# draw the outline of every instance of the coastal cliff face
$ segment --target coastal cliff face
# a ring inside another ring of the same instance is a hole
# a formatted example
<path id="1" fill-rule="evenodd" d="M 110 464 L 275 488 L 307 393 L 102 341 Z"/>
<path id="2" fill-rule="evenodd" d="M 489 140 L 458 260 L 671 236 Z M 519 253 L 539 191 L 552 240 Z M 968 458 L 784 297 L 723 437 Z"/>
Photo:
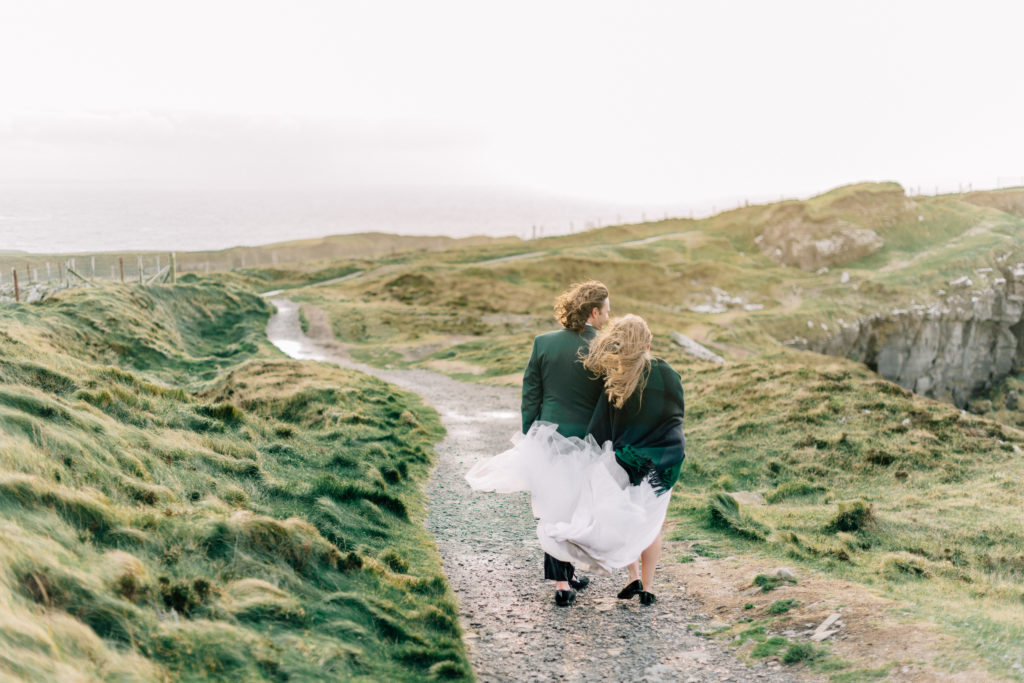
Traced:
<path id="1" fill-rule="evenodd" d="M 939 302 L 876 314 L 842 326 L 837 334 L 814 339 L 796 338 L 786 343 L 795 347 L 863 362 L 882 376 L 918 394 L 951 402 L 963 409 L 972 397 L 999 383 L 1017 368 L 1024 367 L 1024 262 L 1015 266 L 1002 265 L 997 269 L 982 269 L 975 277 L 984 281 L 982 289 L 973 289 L 974 283 L 968 276 L 950 282 L 951 291 Z"/>

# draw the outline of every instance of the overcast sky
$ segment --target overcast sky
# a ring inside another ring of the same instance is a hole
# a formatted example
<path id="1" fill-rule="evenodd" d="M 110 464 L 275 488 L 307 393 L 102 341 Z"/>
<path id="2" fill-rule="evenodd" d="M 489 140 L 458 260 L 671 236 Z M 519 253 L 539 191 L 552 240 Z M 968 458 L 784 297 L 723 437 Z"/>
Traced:
<path id="1" fill-rule="evenodd" d="M 620 202 L 687 203 L 723 197 L 802 195 L 855 181 L 895 179 L 909 186 L 966 183 L 987 187 L 1024 176 L 1022 2 L 857 2 L 523 1 L 285 1 L 0 0 L 0 181 L 147 181 L 200 184 L 325 186 L 476 185 L 523 188 L 553 194 Z"/>

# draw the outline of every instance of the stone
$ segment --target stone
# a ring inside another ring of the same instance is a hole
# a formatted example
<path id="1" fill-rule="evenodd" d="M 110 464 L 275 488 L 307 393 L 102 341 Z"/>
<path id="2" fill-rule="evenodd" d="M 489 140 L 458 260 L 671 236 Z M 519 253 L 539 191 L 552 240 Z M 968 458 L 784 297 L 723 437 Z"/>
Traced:
<path id="1" fill-rule="evenodd" d="M 772 572 L 772 576 L 776 578 L 793 581 L 796 581 L 796 576 L 794 572 L 789 568 L 785 567 L 779 567 Z"/>
<path id="2" fill-rule="evenodd" d="M 949 288 L 969 288 L 973 286 L 973 281 L 967 276 L 963 276 L 949 282 Z"/>
<path id="3" fill-rule="evenodd" d="M 646 681 L 658 681 L 663 680 L 663 676 L 673 674 L 675 671 L 674 667 L 667 665 L 654 665 L 647 667 L 644 671 L 644 676 Z"/>
<path id="4" fill-rule="evenodd" d="M 674 342 L 690 355 L 699 359 L 720 364 L 725 364 L 725 359 L 706 348 L 691 338 L 675 331 L 671 331 L 670 336 Z"/>
<path id="5" fill-rule="evenodd" d="M 809 639 L 815 642 L 820 642 L 834 635 L 839 631 L 831 628 L 841 617 L 840 613 L 836 612 L 829 615 L 824 621 L 819 624 Z"/>
<path id="6" fill-rule="evenodd" d="M 809 215 L 805 207 L 797 204 L 782 204 L 774 208 L 768 218 L 766 230 L 754 240 L 763 253 L 782 265 L 798 267 L 806 271 L 816 272 L 829 267 L 857 260 L 877 251 L 884 245 L 883 239 L 874 230 L 837 217 L 821 220 L 817 220 Z"/>
<path id="7" fill-rule="evenodd" d="M 1019 394 L 1016 390 L 1012 390 L 1008 392 L 1006 397 L 1005 402 L 1006 409 L 1011 410 L 1017 410 L 1019 403 Z"/>
<path id="8" fill-rule="evenodd" d="M 742 505 L 760 506 L 766 504 L 766 501 L 764 497 L 761 493 L 749 491 L 739 491 L 735 492 L 729 492 L 729 496 L 733 498 L 738 503 Z"/>

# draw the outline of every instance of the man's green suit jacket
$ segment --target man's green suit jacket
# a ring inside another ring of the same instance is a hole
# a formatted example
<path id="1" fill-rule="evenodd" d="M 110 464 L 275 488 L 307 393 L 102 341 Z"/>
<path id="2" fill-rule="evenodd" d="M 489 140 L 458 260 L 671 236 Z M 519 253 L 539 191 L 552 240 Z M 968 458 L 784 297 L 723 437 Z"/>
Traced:
<path id="1" fill-rule="evenodd" d="M 536 420 L 558 424 L 558 432 L 564 436 L 583 438 L 604 384 L 592 376 L 584 369 L 578 355 L 580 349 L 585 350 L 596 335 L 595 329 L 588 325 L 581 334 L 565 329 L 540 335 L 535 338 L 530 358 L 523 377 L 522 394 L 522 429 L 525 434 Z"/>

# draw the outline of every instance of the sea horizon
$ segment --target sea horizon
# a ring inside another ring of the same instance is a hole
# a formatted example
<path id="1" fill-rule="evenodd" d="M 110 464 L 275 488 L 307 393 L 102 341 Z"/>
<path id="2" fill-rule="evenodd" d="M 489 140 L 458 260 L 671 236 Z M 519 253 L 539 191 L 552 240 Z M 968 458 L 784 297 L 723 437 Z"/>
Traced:
<path id="1" fill-rule="evenodd" d="M 0 252 L 23 252 L 34 254 L 89 253 L 120 251 L 204 251 L 256 246 L 335 235 L 378 232 L 401 235 L 464 237 L 477 236 L 530 238 L 566 234 L 608 225 L 691 215 L 692 209 L 682 206 L 624 204 L 554 196 L 519 189 L 480 187 L 412 187 L 356 189 L 287 188 L 263 189 L 226 189 L 167 187 L 143 183 L 0 183 Z"/>

